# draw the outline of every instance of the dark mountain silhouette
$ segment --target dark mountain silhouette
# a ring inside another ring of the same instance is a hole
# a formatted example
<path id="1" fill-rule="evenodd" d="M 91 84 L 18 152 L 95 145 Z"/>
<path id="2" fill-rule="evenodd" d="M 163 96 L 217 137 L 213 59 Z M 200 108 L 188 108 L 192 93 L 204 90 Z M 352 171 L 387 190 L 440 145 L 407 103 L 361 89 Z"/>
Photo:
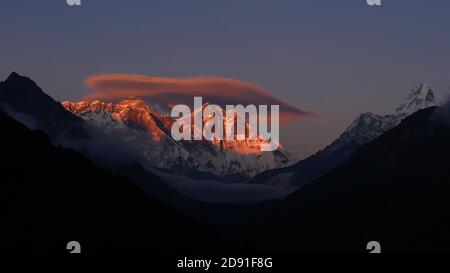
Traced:
<path id="1" fill-rule="evenodd" d="M 331 151 L 325 149 L 291 166 L 285 168 L 270 170 L 262 173 L 254 177 L 249 183 L 256 184 L 264 184 L 272 179 L 276 179 L 279 176 L 285 173 L 292 173 L 290 179 L 292 184 L 301 188 L 311 182 L 347 161 L 360 146 L 360 144 L 353 142 L 349 142 L 335 150 Z"/>
<path id="2" fill-rule="evenodd" d="M 295 170 L 294 175 L 291 179 L 292 183 L 297 186 L 301 187 L 307 184 L 325 174 L 348 160 L 361 145 L 353 141 L 343 145 L 343 146 L 334 151 L 324 150 L 296 164 L 293 168 Z"/>
<path id="3" fill-rule="evenodd" d="M 295 252 L 366 252 L 366 244 L 373 240 L 381 242 L 383 252 L 450 252 L 450 220 L 447 215 L 450 210 L 450 170 L 447 165 L 450 160 L 450 128 L 435 117 L 436 108 L 430 108 L 419 112 L 407 118 L 398 126 L 371 142 L 361 147 L 350 160 L 319 179 L 292 194 L 288 198 L 261 212 L 260 221 L 255 221 L 250 225 L 251 231 L 244 236 L 253 236 L 254 242 L 264 249 Z"/>
<path id="4" fill-rule="evenodd" d="M 116 173 L 124 175 L 131 180 L 138 186 L 147 193 L 177 208 L 183 205 L 190 200 L 171 187 L 165 183 L 158 177 L 142 167 L 140 164 L 134 163 L 122 163 L 124 164 L 119 164 L 114 167 L 114 170 Z"/>
<path id="5" fill-rule="evenodd" d="M 222 241 L 207 227 L 199 224 L 187 217 L 178 214 L 166 206 L 150 197 L 127 179 L 99 168 L 91 161 L 71 150 L 53 146 L 44 131 L 32 131 L 0 111 L 0 147 L 2 154 L 0 161 L 2 176 L 0 183 L 0 252 L 66 252 L 66 244 L 73 240 L 80 241 L 83 252 L 96 252 L 100 251 L 123 252 L 146 251 L 151 252 L 200 251 L 212 251 L 223 246 Z"/>
<path id="6" fill-rule="evenodd" d="M 138 164 L 126 163 L 113 166 L 114 172 L 100 169 L 90 160 L 78 153 L 52 144 L 52 134 L 56 136 L 68 130 L 67 124 L 84 125 L 80 119 L 67 117 L 67 122 L 58 121 L 60 108 L 56 105 L 55 112 L 48 112 L 37 105 L 21 108 L 18 92 L 29 85 L 25 94 L 35 100 L 51 101 L 25 78 L 12 74 L 7 81 L 0 84 L 0 102 L 7 103 L 16 112 L 22 112 L 37 120 L 44 130 L 51 130 L 50 139 L 44 132 L 31 130 L 0 112 L 0 141 L 2 178 L 0 182 L 0 251 L 65 251 L 65 243 L 76 239 L 82 243 L 83 251 L 203 251 L 224 250 L 222 241 L 208 228 L 187 217 L 180 215 L 151 197 L 151 194 L 174 205 L 177 209 L 210 223 L 221 233 L 239 245 L 241 250 L 255 249 L 271 252 L 367 252 L 366 245 L 369 241 L 380 241 L 383 252 L 405 252 L 450 251 L 450 221 L 446 218 L 450 207 L 450 170 L 446 167 L 450 161 L 450 126 L 438 118 L 437 112 L 449 114 L 448 108 L 431 108 L 420 111 L 405 119 L 397 126 L 370 142 L 361 146 L 350 143 L 341 147 L 337 155 L 324 154 L 302 161 L 304 179 L 315 180 L 281 201 L 269 201 L 254 205 L 211 204 L 186 199 Z M 119 175 L 126 173 L 131 180 Z M 315 173 L 326 170 L 326 175 Z M 294 171 L 291 167 L 282 171 Z"/>
<path id="7" fill-rule="evenodd" d="M 36 121 L 35 128 L 40 129 L 49 134 L 51 143 L 58 143 L 57 139 L 64 138 L 71 138 L 72 143 L 77 141 L 84 145 L 90 141 L 91 133 L 98 134 L 99 128 L 92 128 L 83 120 L 75 116 L 46 94 L 30 79 L 13 72 L 6 81 L 0 83 L 0 104 L 16 114 L 23 114 Z M 111 160 L 106 164 L 100 163 L 112 173 L 116 175 L 124 175 L 147 194 L 171 206 L 176 210 L 189 215 L 193 215 L 203 222 L 208 222 L 223 231 L 227 231 L 230 225 L 226 222 L 242 218 L 242 207 L 236 206 L 224 205 L 198 201 L 187 198 L 171 187 L 155 175 L 143 167 L 136 161 L 127 159 L 123 161 L 117 160 Z M 96 149 L 95 153 L 107 153 L 103 156 L 108 158 L 110 153 L 109 149 L 115 149 L 119 143 L 113 143 L 102 149 Z M 93 153 L 82 147 L 79 151 L 84 155 Z M 86 176 L 84 183 L 91 181 L 90 177 Z M 69 172 L 60 176 L 70 176 Z M 97 142 L 89 146 L 96 146 Z M 83 132 L 81 138 L 79 132 Z M 97 157 L 95 163 L 99 163 Z M 125 149 L 120 146 L 119 150 Z"/>
<path id="8" fill-rule="evenodd" d="M 80 141 L 80 131 L 83 143 L 88 143 L 92 132 L 98 135 L 99 128 L 92 128 L 83 120 L 75 116 L 46 94 L 31 80 L 16 73 L 12 73 L 5 82 L 0 82 L 0 104 L 15 113 L 23 114 L 37 122 L 35 127 L 44 131 L 49 134 L 51 143 L 58 143 L 57 139 L 70 137 L 72 142 Z M 141 166 L 137 161 L 129 160 L 113 160 L 101 165 L 117 176 L 123 175 L 144 191 L 148 195 L 166 203 L 181 213 L 194 216 L 202 222 L 208 222 L 223 233 L 228 232 L 231 225 L 227 221 L 238 221 L 246 216 L 240 206 L 233 206 L 225 204 L 215 204 L 198 201 L 187 198 L 171 187 L 151 172 Z M 107 147 L 93 152 L 99 153 L 106 152 L 105 158 L 109 156 L 109 151 L 103 150 L 114 149 L 119 143 L 113 143 Z M 79 151 L 84 155 L 91 153 L 82 147 Z M 85 175 L 83 183 L 89 183 L 92 179 Z M 72 175 L 61 171 L 61 178 Z M 25 168 L 28 162 L 23 162 Z M 103 196 L 99 196 L 100 203 Z M 124 148 L 119 146 L 119 150 Z"/>
<path id="9" fill-rule="evenodd" d="M 0 102 L 11 110 L 28 116 L 36 121 L 36 127 L 41 129 L 48 133 L 50 137 L 55 138 L 63 135 L 79 137 L 83 135 L 83 121 L 79 118 L 64 109 L 62 105 L 43 92 L 41 88 L 33 81 L 27 77 L 21 76 L 15 72 L 12 72 L 6 81 L 0 82 Z"/>
<path id="10" fill-rule="evenodd" d="M 345 131 L 334 141 L 322 150 L 311 156 L 293 165 L 286 168 L 273 170 L 262 173 L 248 183 L 266 184 L 264 183 L 276 184 L 281 178 L 286 180 L 286 174 L 290 175 L 290 184 L 298 187 L 302 187 L 324 175 L 348 160 L 361 146 L 371 141 L 399 124 L 401 120 L 421 109 L 425 109 L 436 105 L 433 90 L 426 84 L 421 84 L 411 90 L 409 94 L 401 105 L 397 108 L 393 114 L 381 115 L 368 112 L 359 115 Z"/>
<path id="11" fill-rule="evenodd" d="M 31 119 L 33 124 L 32 129 L 39 129 L 45 131 L 50 137 L 52 143 L 61 144 L 70 143 L 70 147 L 76 146 L 78 151 L 86 155 L 94 155 L 96 157 L 104 157 L 108 158 L 109 155 L 96 156 L 95 154 L 106 152 L 95 147 L 97 143 L 89 144 L 89 141 L 101 134 L 100 129 L 92 127 L 83 120 L 65 109 L 62 105 L 43 92 L 43 91 L 35 82 L 28 78 L 12 72 L 5 82 L 0 82 L 0 105 L 12 114 L 23 115 L 27 121 Z M 138 185 L 142 186 L 146 192 L 159 199 L 165 202 L 173 204 L 177 204 L 184 199 L 178 192 L 160 179 L 146 170 L 136 161 L 127 159 L 123 161 L 112 160 L 105 165 L 116 173 L 122 174 L 130 178 Z M 103 150 L 109 150 L 117 148 L 121 144 L 108 140 L 105 133 L 105 139 L 111 147 L 103 148 Z"/>

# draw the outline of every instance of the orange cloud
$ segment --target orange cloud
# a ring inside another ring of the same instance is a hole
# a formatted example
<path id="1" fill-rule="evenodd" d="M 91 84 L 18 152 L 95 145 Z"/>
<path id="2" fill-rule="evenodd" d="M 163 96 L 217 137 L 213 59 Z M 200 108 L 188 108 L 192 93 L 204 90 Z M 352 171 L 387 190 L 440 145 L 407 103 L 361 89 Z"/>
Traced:
<path id="1" fill-rule="evenodd" d="M 247 105 L 251 104 L 260 105 L 280 105 L 280 116 L 281 122 L 285 122 L 294 120 L 304 117 L 311 117 L 318 116 L 311 111 L 293 106 L 273 96 L 264 88 L 254 84 L 229 78 L 213 77 L 172 78 L 122 74 L 106 74 L 90 76 L 86 81 L 86 86 L 94 91 L 86 96 L 82 99 L 89 101 L 97 100 L 110 101 L 118 101 L 133 96 L 162 105 L 171 106 L 178 104 L 192 105 L 194 96 L 203 96 L 203 101 L 223 106 L 229 104 L 234 105 L 238 104 Z"/>

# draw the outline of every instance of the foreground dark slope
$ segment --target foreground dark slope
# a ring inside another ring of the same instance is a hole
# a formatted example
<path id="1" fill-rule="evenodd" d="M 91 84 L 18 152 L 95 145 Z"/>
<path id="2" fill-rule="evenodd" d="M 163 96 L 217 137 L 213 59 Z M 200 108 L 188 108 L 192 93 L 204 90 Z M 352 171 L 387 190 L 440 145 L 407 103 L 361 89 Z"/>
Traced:
<path id="1" fill-rule="evenodd" d="M 112 251 L 126 252 L 131 251 L 146 251 L 150 252 L 212 250 L 221 246 L 221 242 L 207 227 L 200 225 L 188 218 L 178 214 L 159 202 L 152 199 L 124 177 L 114 176 L 98 167 L 89 160 L 71 150 L 52 146 L 44 132 L 32 131 L 0 112 L 0 150 L 2 151 L 0 163 L 1 169 L 0 192 L 0 251 L 46 251 L 65 252 L 67 241 L 76 240 L 81 242 L 83 252 Z"/>
<path id="2" fill-rule="evenodd" d="M 450 130 L 434 112 L 445 112 L 444 108 L 431 108 L 419 112 L 404 120 L 401 124 L 370 143 L 362 146 L 350 160 L 341 166 L 280 202 L 274 209 L 264 213 L 263 218 L 247 235 L 254 237 L 254 241 L 263 249 L 282 251 L 308 252 L 312 251 L 319 252 L 327 251 L 334 252 L 366 252 L 366 244 L 373 240 L 379 241 L 384 252 L 405 252 L 450 251 L 450 169 L 448 165 L 450 161 Z"/>
<path id="3" fill-rule="evenodd" d="M 92 157 L 96 159 L 96 163 L 100 163 L 117 173 L 124 174 L 148 193 L 158 199 L 167 203 L 176 205 L 183 201 L 184 197 L 156 176 L 143 169 L 137 160 L 130 159 L 130 156 L 122 146 L 124 144 L 110 137 L 99 128 L 93 127 L 68 111 L 58 102 L 49 96 L 32 80 L 26 77 L 13 72 L 6 80 L 0 83 L 0 109 L 4 108 L 9 115 L 22 122 L 33 129 L 40 129 L 46 132 L 50 137 L 52 143 L 56 143 L 75 148 L 84 155 Z"/>
<path id="4" fill-rule="evenodd" d="M 86 137 L 84 130 L 83 120 L 73 115 L 64 109 L 61 105 L 46 94 L 43 91 L 35 82 L 28 78 L 12 72 L 5 81 L 0 82 L 0 106 L 8 108 L 6 109 L 16 113 L 23 114 L 25 118 L 33 127 L 42 129 L 54 139 L 59 138 L 74 138 Z"/>
<path id="5" fill-rule="evenodd" d="M 269 170 L 257 175 L 247 183 L 256 184 L 264 184 L 280 175 L 287 173 L 292 173 L 292 177 L 289 178 L 292 184 L 298 187 L 303 187 L 323 175 L 347 161 L 360 146 L 357 142 L 351 142 L 344 145 L 336 150 L 332 151 L 325 149 L 297 163 L 285 168 Z"/>
<path id="6" fill-rule="evenodd" d="M 13 72 L 6 80 L 0 83 L 0 109 L 4 108 L 17 119 L 30 123 L 31 127 L 45 131 L 50 137 L 51 143 L 62 143 L 63 147 L 69 143 L 69 147 L 75 146 L 79 152 L 86 156 L 93 156 L 96 163 L 101 164 L 116 174 L 124 175 L 147 194 L 160 200 L 177 210 L 187 214 L 196 216 L 201 222 L 207 222 L 224 234 L 229 234 L 231 230 L 240 230 L 238 223 L 253 213 L 252 208 L 222 204 L 215 204 L 188 199 L 152 173 L 141 166 L 137 160 L 131 160 L 126 148 L 121 142 L 111 138 L 99 128 L 90 127 L 85 121 L 77 117 L 62 107 L 59 103 L 49 96 L 31 79 Z M 60 170 L 61 177 L 68 177 L 71 173 L 64 173 Z M 120 152 L 124 152 L 124 156 L 120 157 Z M 116 150 L 112 154 L 111 150 Z"/>

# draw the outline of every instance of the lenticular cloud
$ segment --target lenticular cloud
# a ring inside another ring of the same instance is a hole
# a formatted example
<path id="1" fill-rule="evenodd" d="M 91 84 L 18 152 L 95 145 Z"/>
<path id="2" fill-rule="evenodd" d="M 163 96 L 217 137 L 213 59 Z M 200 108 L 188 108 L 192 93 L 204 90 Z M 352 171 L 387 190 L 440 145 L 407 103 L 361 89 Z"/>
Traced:
<path id="1" fill-rule="evenodd" d="M 109 101 L 118 101 L 126 98 L 132 96 L 138 97 L 147 101 L 170 107 L 177 104 L 182 104 L 191 105 L 193 101 L 193 96 L 201 96 L 207 102 L 220 105 L 234 105 L 238 104 L 247 105 L 251 104 L 258 105 L 280 105 L 280 118 L 281 122 L 285 122 L 295 120 L 304 117 L 310 117 L 317 116 L 313 112 L 293 106 L 273 96 L 264 88 L 254 84 L 229 78 L 219 77 L 202 77 L 180 78 L 157 77 L 137 75 L 121 74 L 105 74 L 91 76 L 86 81 L 86 86 L 93 91 L 83 98 L 88 101 L 98 100 Z"/>

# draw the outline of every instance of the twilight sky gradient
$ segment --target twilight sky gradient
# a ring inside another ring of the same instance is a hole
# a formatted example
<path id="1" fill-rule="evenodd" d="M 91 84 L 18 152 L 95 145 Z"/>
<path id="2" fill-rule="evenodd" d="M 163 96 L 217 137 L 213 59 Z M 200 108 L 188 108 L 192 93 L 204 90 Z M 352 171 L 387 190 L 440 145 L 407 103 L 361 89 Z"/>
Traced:
<path id="1" fill-rule="evenodd" d="M 50 95 L 59 100 L 78 100 L 90 91 L 83 84 L 90 75 L 116 73 L 146 75 L 160 77 L 187 77 L 212 76 L 232 78 L 256 84 L 265 88 L 275 97 L 298 107 L 311 109 L 323 115 L 322 119 L 299 120 L 283 127 L 280 140 L 288 147 L 303 154 L 310 154 L 335 139 L 360 112 L 370 111 L 380 113 L 391 113 L 414 86 L 422 82 L 430 84 L 434 88 L 439 99 L 445 100 L 450 83 L 450 0 L 384 0 L 381 8 L 369 7 L 364 0 L 135 0 L 83 0 L 83 7 L 68 7 L 64 0 L 33 1 L 29 0 L 2 0 L 0 11 L 0 79 L 4 80 L 12 70 L 31 77 Z"/>

